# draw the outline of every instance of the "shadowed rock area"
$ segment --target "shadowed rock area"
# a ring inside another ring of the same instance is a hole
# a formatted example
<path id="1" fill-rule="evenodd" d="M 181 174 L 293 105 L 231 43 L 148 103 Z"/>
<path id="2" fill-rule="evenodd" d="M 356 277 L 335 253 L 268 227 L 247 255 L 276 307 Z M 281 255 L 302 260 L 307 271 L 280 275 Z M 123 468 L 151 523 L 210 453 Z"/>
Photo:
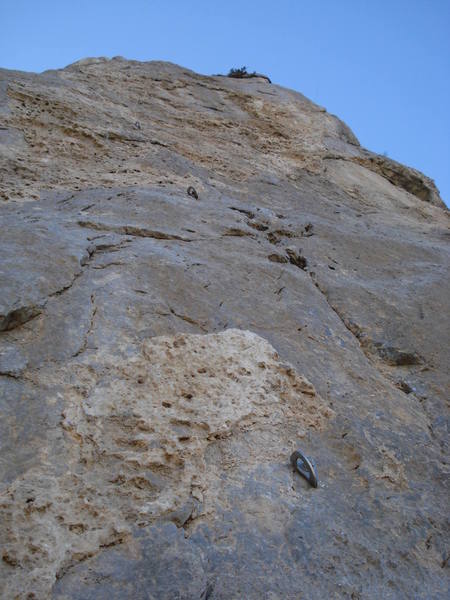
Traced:
<path id="1" fill-rule="evenodd" d="M 249 599 L 441 599 L 448 593 L 448 549 L 449 218 L 434 182 L 419 172 L 363 149 L 347 125 L 298 93 L 270 83 L 266 78 L 205 77 L 169 63 L 117 59 L 85 59 L 62 70 L 35 74 L 0 70 L 0 597 L 7 599 Z M 290 467 L 289 454 L 299 447 L 316 462 L 320 486 L 315 490 Z"/>

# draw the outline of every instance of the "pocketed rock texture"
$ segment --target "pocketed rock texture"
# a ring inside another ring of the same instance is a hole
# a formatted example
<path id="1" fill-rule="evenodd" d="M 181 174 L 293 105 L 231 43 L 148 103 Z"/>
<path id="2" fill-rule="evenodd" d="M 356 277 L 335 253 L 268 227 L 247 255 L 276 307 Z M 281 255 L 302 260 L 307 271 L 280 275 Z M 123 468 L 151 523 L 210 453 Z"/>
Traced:
<path id="1" fill-rule="evenodd" d="M 3 528 L 1 540 L 3 562 L 16 567 L 15 576 L 8 582 L 7 593 L 13 598 L 26 592 L 43 597 L 49 594 L 54 581 L 72 564 L 95 554 L 102 548 L 114 545 L 128 538 L 132 524 L 144 527 L 164 517 L 182 526 L 190 519 L 214 513 L 217 502 L 216 481 L 227 464 L 217 460 L 206 468 L 205 455 L 209 443 L 249 430 L 277 434 L 278 443 L 269 450 L 261 443 L 255 444 L 246 458 L 247 467 L 255 467 L 261 459 L 283 461 L 283 445 L 292 437 L 305 435 L 301 427 L 320 430 L 332 412 L 316 394 L 313 386 L 287 365 L 280 364 L 277 354 L 265 340 L 252 333 L 231 329 L 223 333 L 207 335 L 182 334 L 172 337 L 155 337 L 144 343 L 138 352 L 122 363 L 101 355 L 89 364 L 76 364 L 64 375 L 70 379 L 63 392 L 68 402 L 60 426 L 68 434 L 60 457 L 69 468 L 55 479 L 53 464 L 28 471 L 11 485 L 3 496 L 0 506 Z"/>
<path id="2" fill-rule="evenodd" d="M 440 599 L 448 593 L 448 462 L 449 284 L 448 213 L 433 182 L 421 173 L 363 149 L 346 125 L 301 95 L 258 78 L 205 77 L 168 63 L 114 59 L 86 59 L 61 70 L 35 74 L 0 70 L 0 591 L 2 599 L 243 599 Z M 289 465 L 290 452 L 299 447 L 316 462 L 320 487 L 312 489 Z"/>

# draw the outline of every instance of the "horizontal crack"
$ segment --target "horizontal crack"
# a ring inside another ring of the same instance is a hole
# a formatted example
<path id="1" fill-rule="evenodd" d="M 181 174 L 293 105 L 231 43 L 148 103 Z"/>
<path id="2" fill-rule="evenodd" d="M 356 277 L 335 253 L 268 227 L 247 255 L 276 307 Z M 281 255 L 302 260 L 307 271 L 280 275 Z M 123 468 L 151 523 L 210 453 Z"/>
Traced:
<path id="1" fill-rule="evenodd" d="M 114 225 L 89 221 L 79 220 L 78 225 L 82 227 L 104 231 L 110 231 L 118 234 L 135 236 L 136 237 L 150 238 L 164 240 L 174 240 L 188 242 L 194 241 L 191 239 L 182 237 L 177 235 L 155 230 L 151 230 L 133 225 Z"/>

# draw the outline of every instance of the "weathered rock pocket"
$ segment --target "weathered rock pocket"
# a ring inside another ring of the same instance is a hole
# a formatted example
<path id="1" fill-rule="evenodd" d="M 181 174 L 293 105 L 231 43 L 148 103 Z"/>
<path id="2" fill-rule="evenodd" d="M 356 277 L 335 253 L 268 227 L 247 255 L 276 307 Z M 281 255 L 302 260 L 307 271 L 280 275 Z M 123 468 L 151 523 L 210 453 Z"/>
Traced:
<path id="1" fill-rule="evenodd" d="M 124 541 L 132 525 L 145 526 L 161 518 L 174 520 L 179 525 L 198 514 L 210 514 L 216 506 L 207 499 L 214 496 L 209 470 L 205 464 L 205 449 L 216 440 L 251 429 L 268 428 L 282 431 L 291 423 L 298 427 L 321 430 L 333 413 L 307 380 L 299 375 L 288 365 L 280 363 L 277 353 L 267 341 L 252 332 L 231 329 L 219 334 L 199 335 L 182 334 L 149 339 L 126 363 L 110 357 L 97 362 L 90 357 L 89 364 L 72 363 L 66 389 L 66 407 L 62 415 L 61 426 L 65 432 L 66 472 L 59 473 L 50 465 L 27 473 L 11 485 L 1 499 L 2 522 L 7 524 L 2 543 L 3 561 L 11 567 L 10 591 L 18 597 L 45 597 L 54 583 L 72 564 L 95 554 L 99 549 Z M 241 459 L 255 462 L 256 454 Z M 276 456 L 281 465 L 286 457 Z"/>

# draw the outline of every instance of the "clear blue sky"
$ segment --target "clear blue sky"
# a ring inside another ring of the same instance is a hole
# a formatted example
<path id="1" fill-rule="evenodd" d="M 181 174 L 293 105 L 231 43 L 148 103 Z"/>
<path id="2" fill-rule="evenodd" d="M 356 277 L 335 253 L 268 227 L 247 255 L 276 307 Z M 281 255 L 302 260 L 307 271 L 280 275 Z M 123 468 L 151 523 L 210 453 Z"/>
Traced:
<path id="1" fill-rule="evenodd" d="M 450 203 L 450 0 L 271 0 L 215 2 L 208 0 L 0 0 L 0 67 L 33 71 L 62 67 L 83 57 L 120 55 L 137 60 L 169 60 L 204 74 L 225 73 L 232 67 L 242 66 L 268 74 L 274 82 L 298 90 L 349 124 L 363 145 L 423 171 L 435 180 L 445 201 Z"/>

